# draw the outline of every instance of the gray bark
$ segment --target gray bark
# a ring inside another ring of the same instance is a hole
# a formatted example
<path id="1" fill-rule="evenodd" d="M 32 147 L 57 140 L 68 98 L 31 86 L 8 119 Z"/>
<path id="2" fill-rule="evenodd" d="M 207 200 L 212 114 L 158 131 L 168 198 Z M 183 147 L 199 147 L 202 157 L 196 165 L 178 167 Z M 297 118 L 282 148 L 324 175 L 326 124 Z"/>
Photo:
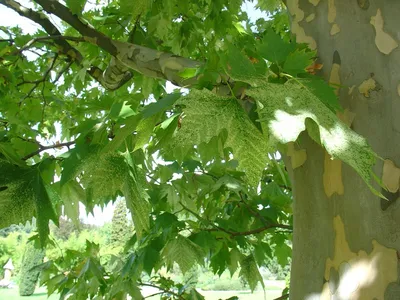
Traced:
<path id="1" fill-rule="evenodd" d="M 400 299 L 400 287 L 398 261 L 400 246 L 400 202 L 399 198 L 400 156 L 400 89 L 400 49 L 397 45 L 400 41 L 399 21 L 400 11 L 400 2 L 391 0 L 369 1 L 330 0 L 326 1 L 308 0 L 288 0 L 287 4 L 292 20 L 292 31 L 296 33 L 298 42 L 306 42 L 318 50 L 319 62 L 323 64 L 321 75 L 327 79 L 342 85 L 338 93 L 342 105 L 355 115 L 351 127 L 366 138 L 376 153 L 386 161 L 379 160 L 374 170 L 391 192 L 384 192 L 388 202 L 374 195 L 351 168 L 338 162 L 331 162 L 324 151 L 304 133 L 299 139 L 299 148 L 307 151 L 307 159 L 302 166 L 293 169 L 287 164 L 293 181 L 294 211 L 293 263 L 291 276 L 290 299 Z M 384 22 L 382 27 L 380 13 Z"/>

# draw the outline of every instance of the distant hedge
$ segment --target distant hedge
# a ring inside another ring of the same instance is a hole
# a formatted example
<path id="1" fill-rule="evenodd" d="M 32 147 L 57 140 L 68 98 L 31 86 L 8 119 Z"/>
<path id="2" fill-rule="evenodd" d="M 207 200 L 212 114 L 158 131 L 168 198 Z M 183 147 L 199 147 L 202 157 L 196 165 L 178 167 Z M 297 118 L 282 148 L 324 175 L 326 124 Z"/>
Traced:
<path id="1" fill-rule="evenodd" d="M 40 272 L 31 269 L 35 267 L 35 266 L 40 265 L 43 261 L 45 254 L 45 249 L 39 249 L 34 247 L 33 243 L 27 243 L 24 254 L 21 264 L 20 276 L 19 287 L 19 292 L 20 296 L 29 296 L 33 294 L 35 290 Z"/>

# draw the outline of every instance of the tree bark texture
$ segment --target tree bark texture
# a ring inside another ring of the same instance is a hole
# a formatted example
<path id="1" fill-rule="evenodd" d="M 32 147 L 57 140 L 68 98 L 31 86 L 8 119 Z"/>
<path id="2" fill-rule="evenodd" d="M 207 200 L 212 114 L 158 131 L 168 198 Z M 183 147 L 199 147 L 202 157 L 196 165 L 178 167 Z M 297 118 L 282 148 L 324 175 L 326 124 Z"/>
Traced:
<path id="1" fill-rule="evenodd" d="M 307 43 L 318 51 L 318 62 L 323 64 L 321 75 L 330 82 L 341 85 L 337 91 L 342 105 L 346 110 L 339 115 L 350 127 L 366 138 L 374 150 L 382 159 L 376 163 L 374 171 L 389 191 L 382 191 L 389 201 L 384 200 L 373 194 L 353 169 L 339 161 L 331 160 L 327 153 L 305 134 L 301 135 L 287 164 L 293 181 L 294 215 L 293 261 L 291 275 L 290 300 L 302 299 L 355 299 L 359 300 L 376 299 L 400 299 L 400 287 L 398 262 L 400 246 L 400 207 L 399 190 L 400 168 L 400 57 L 400 2 L 391 0 L 287 0 L 287 5 L 292 22 L 291 28 L 298 41 Z M 297 155 L 303 157 L 302 163 L 291 166 Z M 376 183 L 375 188 L 381 189 Z"/>

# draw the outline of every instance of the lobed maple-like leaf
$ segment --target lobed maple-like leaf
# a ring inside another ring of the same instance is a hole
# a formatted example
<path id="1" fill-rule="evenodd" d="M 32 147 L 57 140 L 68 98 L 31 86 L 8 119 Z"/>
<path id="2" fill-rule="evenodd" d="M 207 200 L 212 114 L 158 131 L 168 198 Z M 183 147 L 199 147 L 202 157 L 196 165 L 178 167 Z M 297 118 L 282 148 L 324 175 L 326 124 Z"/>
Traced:
<path id="1" fill-rule="evenodd" d="M 175 239 L 169 241 L 166 245 L 163 250 L 163 255 L 167 261 L 171 265 L 175 262 L 178 264 L 183 274 L 192 268 L 195 263 L 202 265 L 203 263 L 205 254 L 202 248 L 188 239 L 179 234 Z"/>
<path id="2" fill-rule="evenodd" d="M 44 182 L 39 171 L 38 167 L 34 166 L 30 167 L 21 167 L 14 165 L 3 159 L 0 159 L 0 229 L 15 224 L 24 223 L 31 220 L 34 215 L 37 220 L 37 226 L 39 233 L 41 244 L 45 244 L 49 231 L 48 223 L 51 220 L 57 224 L 59 223 L 54 210 L 54 204 L 59 200 L 52 187 Z"/>
<path id="3" fill-rule="evenodd" d="M 259 281 L 264 288 L 265 288 L 264 282 L 262 277 L 260 273 L 256 262 L 253 255 L 251 254 L 243 257 L 240 262 L 240 266 L 241 268 L 240 272 L 240 276 L 244 278 L 248 283 L 250 287 L 251 291 L 254 291 L 257 286 L 257 285 Z"/>
<path id="4" fill-rule="evenodd" d="M 283 143 L 292 142 L 296 140 L 300 133 L 306 129 L 306 121 L 310 119 L 317 125 L 307 126 L 310 136 L 325 147 L 326 151 L 334 158 L 339 159 L 348 164 L 356 171 L 367 184 L 373 192 L 379 194 L 371 185 L 370 181 L 372 176 L 372 168 L 376 160 L 376 155 L 368 144 L 365 139 L 353 131 L 347 126 L 326 106 L 321 101 L 307 86 L 300 84 L 292 79 L 283 85 L 267 83 L 262 87 L 254 88 L 248 91 L 248 94 L 258 101 L 260 105 L 259 110 L 260 120 L 266 124 L 269 129 L 270 136 L 278 142 Z"/>
<path id="5" fill-rule="evenodd" d="M 172 145 L 177 145 L 180 147 L 187 148 L 204 143 L 208 143 L 214 136 L 218 136 L 222 131 L 227 130 L 227 137 L 225 143 L 225 147 L 231 148 L 234 156 L 239 162 L 239 170 L 244 171 L 250 183 L 256 185 L 260 179 L 261 174 L 268 160 L 268 146 L 267 137 L 260 132 L 254 125 L 238 102 L 237 98 L 218 96 L 208 90 L 196 91 L 194 90 L 187 96 L 181 99 L 178 103 L 185 106 L 184 111 L 184 116 L 181 127 L 172 141 Z"/>

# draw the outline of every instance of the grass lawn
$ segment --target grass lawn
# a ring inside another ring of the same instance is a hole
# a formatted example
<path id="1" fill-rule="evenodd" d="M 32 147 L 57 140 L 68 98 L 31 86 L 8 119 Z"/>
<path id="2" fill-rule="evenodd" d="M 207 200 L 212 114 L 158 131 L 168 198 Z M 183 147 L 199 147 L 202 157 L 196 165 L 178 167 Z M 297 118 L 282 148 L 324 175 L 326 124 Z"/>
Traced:
<path id="1" fill-rule="evenodd" d="M 46 288 L 42 287 L 36 289 L 35 293 L 31 296 L 27 297 L 23 297 L 19 296 L 18 288 L 12 289 L 0 289 L 0 299 L 17 300 L 43 300 L 47 299 L 54 300 L 58 300 L 60 296 L 56 295 L 53 295 L 48 298 L 47 296 L 47 292 Z"/>
<path id="2" fill-rule="evenodd" d="M 263 291 L 257 291 L 253 294 L 249 292 L 245 291 L 202 291 L 201 293 L 205 298 L 207 300 L 213 300 L 226 299 L 233 296 L 238 296 L 240 300 L 264 300 L 264 295 Z M 0 289 L 0 299 L 17 300 L 43 300 L 47 299 L 53 300 L 57 300 L 59 299 L 58 295 L 53 295 L 48 298 L 46 290 L 43 286 L 42 288 L 37 288 L 35 293 L 31 296 L 27 297 L 21 297 L 18 293 L 18 289 Z M 266 299 L 271 300 L 277 298 L 281 295 L 281 290 L 266 290 Z M 155 296 L 150 298 L 145 298 L 151 300 L 159 300 L 161 296 Z"/>
<path id="3" fill-rule="evenodd" d="M 228 299 L 229 297 L 236 296 L 241 300 L 263 300 L 264 298 L 264 292 L 262 291 L 257 291 L 252 294 L 252 293 L 245 291 L 202 291 L 201 293 L 205 298 L 207 300 L 211 300 Z M 282 291 L 278 290 L 266 290 L 266 299 L 269 300 L 275 299 L 281 296 Z M 146 299 L 153 300 L 159 300 L 161 296 L 155 296 L 150 298 L 146 298 Z"/>

